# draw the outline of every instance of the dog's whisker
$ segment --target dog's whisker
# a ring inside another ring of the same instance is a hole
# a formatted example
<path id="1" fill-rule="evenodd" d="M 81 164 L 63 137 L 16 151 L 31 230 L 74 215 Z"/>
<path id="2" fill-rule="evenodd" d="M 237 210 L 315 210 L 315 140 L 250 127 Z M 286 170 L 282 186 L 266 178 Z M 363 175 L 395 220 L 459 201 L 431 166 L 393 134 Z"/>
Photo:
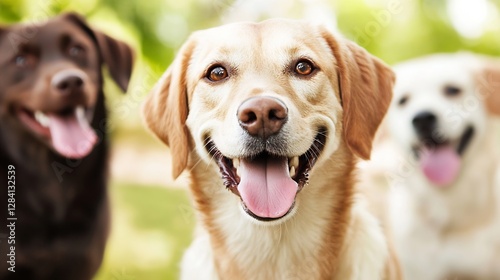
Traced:
<path id="1" fill-rule="evenodd" d="M 191 171 L 203 160 L 201 158 L 188 170 Z M 197 150 L 198 149 L 194 148 L 190 151 L 189 155 L 191 156 L 194 152 L 195 154 Z M 207 143 L 203 146 L 205 147 L 209 144 Z"/>
<path id="2" fill-rule="evenodd" d="M 320 150 L 318 150 L 320 149 L 314 146 L 313 145 L 310 151 L 316 158 L 319 157 Z"/>
<path id="3" fill-rule="evenodd" d="M 313 155 L 312 156 L 311 151 L 307 151 L 305 155 L 306 160 L 307 160 L 309 165 L 311 166 L 312 165 L 311 158 Z"/>
<path id="4" fill-rule="evenodd" d="M 210 161 L 206 163 L 205 170 L 206 172 L 210 166 L 210 162 L 215 161 L 215 155 L 217 154 L 213 153 L 210 153 L 211 155 Z M 210 152 L 212 152 L 215 148 L 213 147 Z"/>
<path id="5" fill-rule="evenodd" d="M 202 159 L 201 158 L 188 170 L 191 171 L 201 162 L 202 162 Z"/>
<path id="6" fill-rule="evenodd" d="M 190 171 L 192 171 L 199 163 L 203 161 L 201 157 L 189 170 Z M 196 147 L 195 149 L 193 149 L 190 153 L 190 154 L 196 151 Z"/>

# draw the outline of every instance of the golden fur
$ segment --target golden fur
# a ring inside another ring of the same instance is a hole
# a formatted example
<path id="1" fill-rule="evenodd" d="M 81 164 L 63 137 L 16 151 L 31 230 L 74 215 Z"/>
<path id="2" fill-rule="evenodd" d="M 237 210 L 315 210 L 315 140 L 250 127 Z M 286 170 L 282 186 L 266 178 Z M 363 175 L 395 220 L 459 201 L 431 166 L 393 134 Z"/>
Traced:
<path id="1" fill-rule="evenodd" d="M 144 108 L 145 121 L 150 129 L 171 148 L 174 178 L 187 169 L 191 178 L 190 188 L 201 223 L 197 237 L 184 256 L 182 279 L 399 279 L 397 268 L 385 268 L 393 276 L 383 277 L 385 267 L 389 262 L 389 250 L 377 221 L 365 210 L 354 188 L 354 169 L 357 156 L 369 159 L 373 137 L 390 103 L 394 75 L 386 65 L 355 44 L 334 36 L 323 28 L 303 21 L 271 20 L 257 24 L 249 23 L 233 24 L 198 32 L 190 37 L 146 101 Z M 207 135 L 211 137 L 224 155 L 235 157 L 233 147 L 238 141 L 233 135 L 239 128 L 235 123 L 235 110 L 246 98 L 265 94 L 282 99 L 290 109 L 288 125 L 292 135 L 301 134 L 297 141 L 290 143 L 298 151 L 302 145 L 311 145 L 314 127 L 321 124 L 329 128 L 329 135 L 324 149 L 310 174 L 309 183 L 297 196 L 297 209 L 279 221 L 268 224 L 254 220 L 240 210 L 239 197 L 225 190 L 217 165 L 204 147 Z M 300 54 L 306 54 L 320 66 L 314 77 L 298 79 L 282 70 L 284 65 Z M 203 77 L 211 61 L 229 65 L 238 64 L 225 83 L 210 84 Z M 195 273 L 200 270 L 204 271 L 203 276 Z M 217 138 L 222 130 L 224 136 Z"/>

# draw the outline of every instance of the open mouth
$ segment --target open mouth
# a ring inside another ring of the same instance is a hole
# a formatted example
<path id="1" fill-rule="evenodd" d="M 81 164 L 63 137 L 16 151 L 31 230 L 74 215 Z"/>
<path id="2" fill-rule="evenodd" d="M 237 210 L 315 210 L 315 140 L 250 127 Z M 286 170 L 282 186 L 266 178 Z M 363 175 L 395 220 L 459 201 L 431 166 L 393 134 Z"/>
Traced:
<path id="1" fill-rule="evenodd" d="M 94 131 L 90 125 L 91 111 L 80 105 L 75 107 L 69 107 L 57 112 L 49 112 L 35 111 L 25 108 L 19 108 L 16 112 L 19 119 L 27 128 L 45 140 L 49 141 L 53 149 L 61 155 L 65 157 L 78 159 L 87 156 L 92 150 L 97 141 L 97 137 Z"/>
<path id="2" fill-rule="evenodd" d="M 425 139 L 421 141 L 422 143 L 413 147 L 413 151 L 419 163 L 421 170 L 428 180 L 438 186 L 445 186 L 454 182 L 459 174 L 461 163 L 461 158 L 463 154 L 468 147 L 474 135 L 474 128 L 469 125 L 464 131 L 461 137 L 454 141 L 447 140 L 438 142 L 431 139 Z"/>
<path id="3" fill-rule="evenodd" d="M 326 130 L 322 129 L 317 134 L 310 148 L 303 155 L 292 156 L 275 155 L 265 151 L 250 157 L 244 156 L 237 158 L 229 158 L 223 155 L 217 148 L 215 144 L 210 138 L 206 138 L 206 147 L 217 163 L 220 169 L 225 187 L 236 195 L 240 197 L 243 209 L 251 216 L 258 220 L 265 221 L 277 220 L 284 217 L 293 209 L 296 195 L 307 185 L 310 172 L 320 155 L 326 142 Z"/>

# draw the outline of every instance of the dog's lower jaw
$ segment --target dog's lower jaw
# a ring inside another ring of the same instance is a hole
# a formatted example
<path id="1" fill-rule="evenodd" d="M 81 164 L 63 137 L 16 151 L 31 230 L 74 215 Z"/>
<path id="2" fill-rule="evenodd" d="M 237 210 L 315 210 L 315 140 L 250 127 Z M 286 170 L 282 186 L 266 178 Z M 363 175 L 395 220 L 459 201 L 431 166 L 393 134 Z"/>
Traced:
<path id="1" fill-rule="evenodd" d="M 351 171 L 354 165 L 354 159 L 343 147 L 331 157 L 347 164 L 338 165 L 336 173 L 321 166 L 311 174 L 310 185 L 296 197 L 299 204 L 294 215 L 275 226 L 262 226 L 241 210 L 241 205 L 234 194 L 215 184 L 208 178 L 221 177 L 216 167 L 196 166 L 191 171 L 192 184 L 191 189 L 202 225 L 202 229 L 184 257 L 182 279 L 354 279 L 350 276 L 374 274 L 382 270 L 385 258 L 373 260 L 372 255 L 384 256 L 385 248 L 382 234 L 374 223 L 372 218 L 366 218 L 366 213 L 353 206 L 353 181 Z M 378 279 L 373 277 L 357 279 Z M 196 273 L 200 271 L 208 272 L 202 274 Z"/>

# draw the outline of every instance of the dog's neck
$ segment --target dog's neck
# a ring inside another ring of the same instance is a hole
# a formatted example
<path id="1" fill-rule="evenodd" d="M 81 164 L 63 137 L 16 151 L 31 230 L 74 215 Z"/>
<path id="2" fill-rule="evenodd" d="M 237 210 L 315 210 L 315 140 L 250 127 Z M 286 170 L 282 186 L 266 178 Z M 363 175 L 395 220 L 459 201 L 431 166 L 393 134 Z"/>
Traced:
<path id="1" fill-rule="evenodd" d="M 329 160 L 336 159 L 347 164 L 335 165 L 333 170 L 326 169 L 333 164 L 323 164 L 311 173 L 309 184 L 298 194 L 296 203 L 297 211 L 291 218 L 275 225 L 265 225 L 257 223 L 241 209 L 240 199 L 223 187 L 222 181 L 212 179 L 220 177 L 217 167 L 200 164 L 191 171 L 192 182 L 191 187 L 196 207 L 199 212 L 204 230 L 210 237 L 211 245 L 217 270 L 222 279 L 277 279 L 278 275 L 284 279 L 326 279 L 331 278 L 336 268 L 335 261 L 339 259 L 340 252 L 349 223 L 353 192 L 352 172 L 354 164 L 353 156 L 346 150 L 333 154 Z"/>

